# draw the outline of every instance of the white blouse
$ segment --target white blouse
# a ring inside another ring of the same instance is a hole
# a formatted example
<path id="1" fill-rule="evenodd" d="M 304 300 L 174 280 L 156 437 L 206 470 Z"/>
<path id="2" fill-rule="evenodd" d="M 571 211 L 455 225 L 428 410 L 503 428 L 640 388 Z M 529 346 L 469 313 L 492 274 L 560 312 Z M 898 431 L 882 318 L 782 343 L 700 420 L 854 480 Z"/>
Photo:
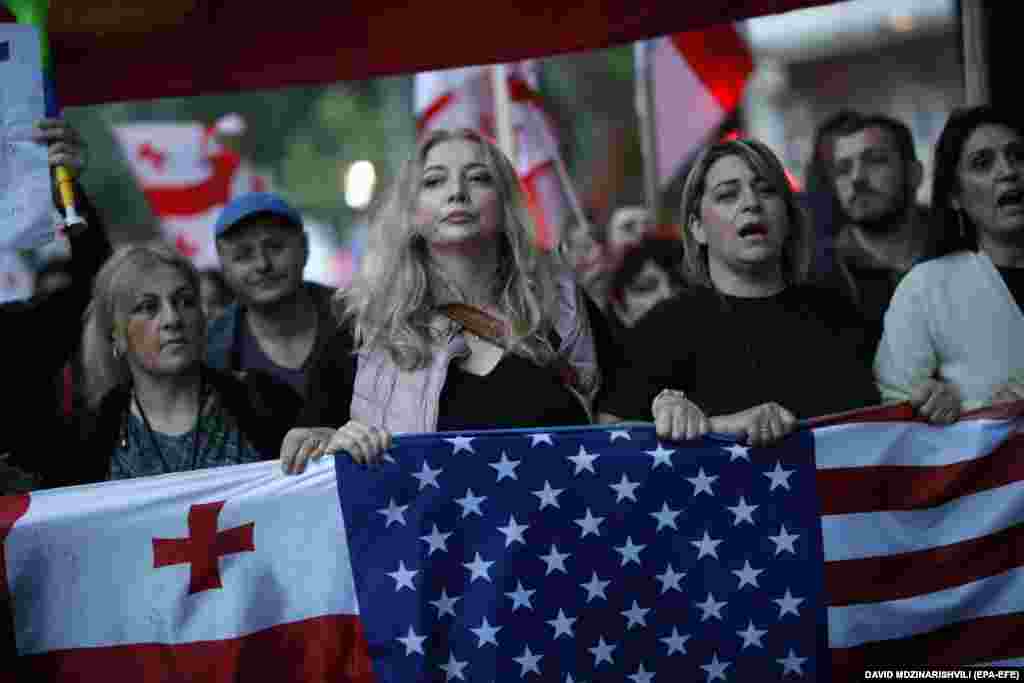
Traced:
<path id="1" fill-rule="evenodd" d="M 988 404 L 998 386 L 1008 381 L 1024 382 L 1024 314 L 1013 298 L 1002 277 L 988 256 L 981 251 L 955 253 L 916 265 L 902 280 L 896 290 L 884 317 L 884 333 L 875 358 L 874 371 L 883 399 L 903 401 L 909 398 L 911 388 L 926 379 L 933 378 L 954 384 L 961 393 L 963 410 L 971 410 Z"/>

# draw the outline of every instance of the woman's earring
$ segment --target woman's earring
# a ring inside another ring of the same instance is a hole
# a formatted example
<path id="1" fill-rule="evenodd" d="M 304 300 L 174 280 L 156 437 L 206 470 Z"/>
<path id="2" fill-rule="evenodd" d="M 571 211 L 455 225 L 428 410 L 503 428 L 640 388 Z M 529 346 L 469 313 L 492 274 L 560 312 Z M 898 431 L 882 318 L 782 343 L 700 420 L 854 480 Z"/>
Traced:
<path id="1" fill-rule="evenodd" d="M 121 353 L 117 345 L 116 344 L 112 346 L 112 354 L 115 361 L 120 361 Z"/>

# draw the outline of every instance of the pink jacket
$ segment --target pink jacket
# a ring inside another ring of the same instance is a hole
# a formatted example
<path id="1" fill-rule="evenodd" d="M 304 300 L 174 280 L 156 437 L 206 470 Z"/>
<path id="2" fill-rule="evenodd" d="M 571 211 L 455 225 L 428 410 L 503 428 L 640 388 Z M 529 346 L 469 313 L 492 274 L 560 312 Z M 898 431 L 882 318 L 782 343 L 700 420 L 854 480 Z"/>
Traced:
<path id="1" fill-rule="evenodd" d="M 447 344 L 435 353 L 426 367 L 411 371 L 401 370 L 386 352 L 376 351 L 359 354 L 351 408 L 351 419 L 386 429 L 392 433 L 419 433 L 436 431 L 440 397 L 450 363 L 469 354 L 470 350 L 462 335 L 462 326 L 439 315 L 437 322 L 441 329 L 447 329 Z M 554 327 L 560 338 L 559 354 L 575 371 L 578 380 L 571 389 L 592 418 L 592 401 L 600 385 L 600 377 L 594 340 L 583 296 L 570 274 L 559 276 L 559 315 Z"/>

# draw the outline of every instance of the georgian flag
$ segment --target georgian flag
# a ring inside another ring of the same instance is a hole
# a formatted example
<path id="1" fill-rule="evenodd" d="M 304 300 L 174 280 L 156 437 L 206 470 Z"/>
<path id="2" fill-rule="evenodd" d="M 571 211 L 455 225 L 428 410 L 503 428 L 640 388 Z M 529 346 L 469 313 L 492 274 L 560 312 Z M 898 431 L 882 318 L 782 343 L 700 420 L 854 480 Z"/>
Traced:
<path id="1" fill-rule="evenodd" d="M 113 133 L 153 213 L 161 222 L 165 237 L 182 253 L 192 259 L 198 268 L 217 267 L 218 261 L 212 231 L 213 226 L 224 205 L 237 194 L 268 189 L 266 179 L 254 173 L 236 152 L 220 144 L 216 139 L 217 127 L 196 123 L 130 123 L 115 127 Z"/>
<path id="2" fill-rule="evenodd" d="M 744 87 L 753 70 L 753 60 L 749 45 L 733 24 L 720 24 L 704 30 L 679 33 L 645 42 L 653 92 L 653 122 L 659 187 L 667 184 L 684 163 L 693 157 L 698 149 L 740 103 Z M 636 78 L 646 78 L 648 74 L 638 73 Z"/>
<path id="3" fill-rule="evenodd" d="M 29 680 L 91 680 L 112 674 L 133 681 L 478 681 L 843 681 L 860 679 L 866 666 L 1024 665 L 1021 530 L 1024 519 L 1024 401 L 972 414 L 947 428 L 910 421 L 905 405 L 860 411 L 835 424 L 800 430 L 775 448 L 749 448 L 715 436 L 684 443 L 660 442 L 649 425 L 401 435 L 381 467 L 363 468 L 342 455 L 296 477 L 284 477 L 271 462 L 0 497 L 0 607 L 0 633 Z"/>
<path id="4" fill-rule="evenodd" d="M 521 181 L 528 205 L 537 227 L 536 241 L 542 248 L 550 249 L 557 243 L 561 226 L 571 214 L 571 207 L 557 169 L 558 141 L 557 130 L 545 111 L 539 91 L 536 63 L 532 60 L 507 64 L 507 75 L 516 158 L 512 161 Z M 418 132 L 422 133 L 439 128 L 451 129 L 463 127 L 477 130 L 492 138 L 496 137 L 494 99 L 491 80 L 492 71 L 484 66 L 417 73 L 414 85 L 414 106 Z"/>

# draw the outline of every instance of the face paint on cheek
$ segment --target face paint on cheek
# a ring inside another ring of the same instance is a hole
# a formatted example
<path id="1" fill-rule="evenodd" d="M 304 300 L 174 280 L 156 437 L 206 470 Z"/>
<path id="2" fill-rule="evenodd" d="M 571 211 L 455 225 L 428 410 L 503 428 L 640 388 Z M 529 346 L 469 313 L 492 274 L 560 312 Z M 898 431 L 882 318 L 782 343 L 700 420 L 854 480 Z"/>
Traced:
<path id="1" fill-rule="evenodd" d="M 127 325 L 127 337 L 129 349 L 147 366 L 154 366 L 158 363 L 160 355 L 160 344 L 159 329 L 157 321 L 130 320 Z"/>

